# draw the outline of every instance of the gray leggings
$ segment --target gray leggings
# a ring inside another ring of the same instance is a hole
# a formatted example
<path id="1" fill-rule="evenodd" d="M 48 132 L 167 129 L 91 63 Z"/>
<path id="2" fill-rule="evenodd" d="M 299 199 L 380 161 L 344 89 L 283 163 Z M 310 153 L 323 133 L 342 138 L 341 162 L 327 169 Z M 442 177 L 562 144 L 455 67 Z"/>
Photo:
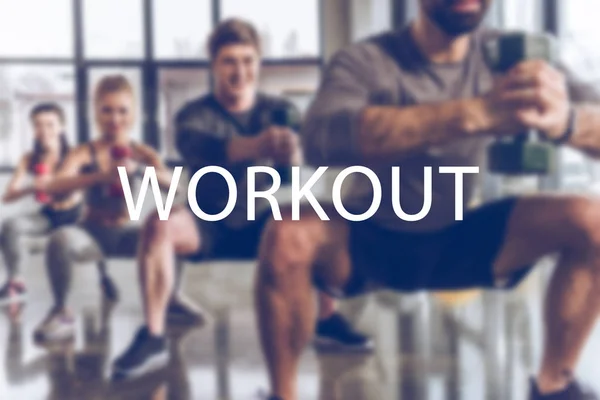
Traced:
<path id="1" fill-rule="evenodd" d="M 2 252 L 7 270 L 7 278 L 11 280 L 17 277 L 22 271 L 22 262 L 26 255 L 29 249 L 22 245 L 21 241 L 25 237 L 29 237 L 42 236 L 48 234 L 52 228 L 51 221 L 44 215 L 40 212 L 33 213 L 9 218 L 3 222 L 0 234 L 0 248 Z"/>
<path id="2" fill-rule="evenodd" d="M 102 262 L 106 258 L 131 258 L 136 256 L 141 229 L 137 226 L 113 227 L 103 227 L 96 224 L 83 222 L 79 224 L 58 229 L 51 235 L 46 254 L 46 263 L 54 297 L 56 307 L 62 308 L 66 305 L 72 279 L 73 269 L 77 263 Z M 177 266 L 175 287 L 174 291 L 178 290 L 181 283 L 182 266 L 179 262 Z"/>
<path id="3" fill-rule="evenodd" d="M 77 225 L 64 227 L 54 231 L 50 237 L 46 254 L 46 265 L 55 301 L 56 307 L 65 307 L 72 280 L 72 272 L 75 265 L 79 263 L 102 262 L 107 257 L 117 257 L 130 258 L 135 257 L 139 235 L 139 227 L 104 227 L 94 224 L 84 222 Z"/>

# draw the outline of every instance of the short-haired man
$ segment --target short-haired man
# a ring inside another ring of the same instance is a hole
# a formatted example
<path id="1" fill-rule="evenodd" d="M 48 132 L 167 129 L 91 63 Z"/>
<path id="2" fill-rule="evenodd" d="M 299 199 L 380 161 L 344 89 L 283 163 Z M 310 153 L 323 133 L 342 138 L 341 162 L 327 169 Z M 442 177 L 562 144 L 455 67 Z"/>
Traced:
<path id="1" fill-rule="evenodd" d="M 351 224 L 330 211 L 331 221 L 325 222 L 307 210 L 297 223 L 284 216 L 284 221 L 273 222 L 266 228 L 259 269 L 257 291 L 263 344 L 272 383 L 273 399 L 296 400 L 296 370 L 302 350 L 313 333 L 313 305 L 309 297 L 313 282 L 354 294 L 376 286 L 401 291 L 458 289 L 472 287 L 512 289 L 531 269 L 537 259 L 552 252 L 561 255 L 549 288 L 544 312 L 546 337 L 541 370 L 531 382 L 531 399 L 595 399 L 576 383 L 572 374 L 589 334 L 597 320 L 600 304 L 600 202 L 581 196 L 535 196 L 507 199 L 485 205 L 465 216 L 463 221 L 455 221 L 455 176 L 436 173 L 440 166 L 480 166 L 490 137 L 497 135 L 515 135 L 531 127 L 542 132 L 549 140 L 570 145 L 593 155 L 600 154 L 600 99 L 594 91 L 541 60 L 523 62 L 495 82 L 483 58 L 482 42 L 499 34 L 478 28 L 492 0 L 420 0 L 420 13 L 410 26 L 398 32 L 389 32 L 347 48 L 335 56 L 326 71 L 324 81 L 306 119 L 303 132 L 306 158 L 314 165 L 367 165 L 377 172 L 383 187 L 383 201 L 376 215 L 368 221 Z M 424 166 L 433 166 L 433 203 L 428 216 L 420 222 L 405 222 L 395 215 L 392 202 L 392 166 L 401 166 L 400 189 L 403 212 L 416 215 L 423 207 Z M 371 182 L 357 176 L 345 205 L 358 215 L 368 210 L 373 198 Z M 465 175 L 465 206 L 473 192 L 476 176 Z"/>
<path id="2" fill-rule="evenodd" d="M 228 170 L 236 180 L 239 195 L 235 210 L 222 222 L 206 222 L 193 215 L 189 209 L 181 208 L 173 211 L 168 221 L 161 221 L 155 216 L 146 221 L 140 254 L 144 256 L 140 268 L 141 288 L 144 302 L 146 326 L 140 329 L 128 350 L 114 364 L 114 373 L 117 378 L 131 378 L 165 365 L 168 360 L 168 351 L 165 338 L 165 315 L 168 297 L 173 283 L 174 257 L 183 257 L 194 260 L 209 259 L 256 259 L 262 230 L 269 217 L 269 202 L 260 198 L 256 206 L 256 221 L 247 221 L 246 196 L 246 169 L 253 165 L 291 166 L 300 164 L 302 156 L 297 134 L 290 129 L 265 123 L 264 116 L 284 110 L 294 113 L 293 105 L 282 98 L 257 93 L 260 65 L 260 42 L 256 29 L 250 24 L 237 18 L 222 22 L 215 30 L 209 41 L 212 72 L 215 85 L 213 92 L 186 105 L 176 117 L 178 150 L 192 173 L 205 166 L 219 166 Z M 363 350 L 371 347 L 370 339 L 352 330 L 350 325 L 332 308 L 333 299 L 322 295 L 321 301 L 328 312 L 318 323 L 317 333 L 324 340 L 332 340 L 343 348 Z M 228 185 L 218 174 L 208 174 L 201 179 L 197 187 L 197 201 L 200 208 L 208 214 L 219 214 L 225 207 L 229 198 Z M 271 186 L 271 178 L 262 174 L 257 177 L 256 190 L 265 190 Z"/>

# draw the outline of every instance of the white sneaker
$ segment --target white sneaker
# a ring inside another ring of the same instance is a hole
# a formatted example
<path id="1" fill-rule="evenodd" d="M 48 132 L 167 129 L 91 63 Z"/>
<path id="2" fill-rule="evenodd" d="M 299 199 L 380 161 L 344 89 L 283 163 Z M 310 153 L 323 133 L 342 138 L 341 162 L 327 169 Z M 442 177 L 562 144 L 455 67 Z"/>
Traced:
<path id="1" fill-rule="evenodd" d="M 52 311 L 40 325 L 34 330 L 34 340 L 38 342 L 61 342 L 74 339 L 75 333 L 75 321 L 72 315 L 68 312 L 59 312 L 59 313 Z"/>

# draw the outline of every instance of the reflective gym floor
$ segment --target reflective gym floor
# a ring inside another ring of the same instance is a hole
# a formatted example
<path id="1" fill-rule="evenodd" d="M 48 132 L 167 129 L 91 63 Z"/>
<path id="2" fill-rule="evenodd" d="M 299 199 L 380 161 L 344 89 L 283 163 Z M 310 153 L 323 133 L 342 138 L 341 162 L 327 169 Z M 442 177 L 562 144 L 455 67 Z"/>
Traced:
<path id="1" fill-rule="evenodd" d="M 92 265 L 82 265 L 77 271 L 70 302 L 78 318 L 78 339 L 72 346 L 47 349 L 36 347 L 32 341 L 32 331 L 49 308 L 50 296 L 41 254 L 32 256 L 26 270 L 29 298 L 25 308 L 0 308 L 0 400 L 99 400 L 103 399 L 144 400 L 260 400 L 267 387 L 267 379 L 259 348 L 252 304 L 251 290 L 254 264 L 219 263 L 190 265 L 187 270 L 184 289 L 190 298 L 201 304 L 212 316 L 212 322 L 201 329 L 171 331 L 172 362 L 168 370 L 134 382 L 114 385 L 107 379 L 110 363 L 128 344 L 141 321 L 141 309 L 134 262 L 130 260 L 111 260 L 109 269 L 120 287 L 121 301 L 113 306 L 102 304 L 96 268 Z M 511 295 L 469 293 L 457 296 L 415 294 L 406 296 L 384 293 L 343 303 L 342 310 L 363 330 L 372 334 L 376 343 L 375 353 L 366 355 L 318 354 L 309 347 L 302 361 L 299 382 L 300 400 L 422 400 L 462 399 L 467 400 L 525 400 L 528 376 L 538 363 L 542 336 L 539 312 L 544 279 L 543 274 L 534 275 L 515 293 Z M 600 389 L 600 324 L 586 350 L 578 374 L 584 381 Z M 17 211 L 12 208 L 2 208 L 0 219 Z M 542 268 L 547 274 L 552 266 Z"/>
<path id="2" fill-rule="evenodd" d="M 0 317 L 0 354 L 3 359 L 0 375 L 0 399 L 19 400 L 165 399 L 258 400 L 267 386 L 258 345 L 250 294 L 252 264 L 207 264 L 191 267 L 187 273 L 186 292 L 213 315 L 213 323 L 201 329 L 172 332 L 172 363 L 169 370 L 132 383 L 112 385 L 106 378 L 111 360 L 124 349 L 141 319 L 134 267 L 131 261 L 114 261 L 111 266 L 122 292 L 122 300 L 112 307 L 101 303 L 97 282 L 97 274 L 93 266 L 82 266 L 78 272 L 72 299 L 78 318 L 78 341 L 70 347 L 44 349 L 34 346 L 31 339 L 32 330 L 47 310 L 49 295 L 40 258 L 36 257 L 29 267 L 30 300 L 19 316 L 17 309 L 4 309 Z M 355 316 L 359 326 L 373 334 L 378 348 L 372 355 L 317 354 L 308 348 L 302 363 L 300 378 L 301 399 L 351 400 L 400 399 L 523 399 L 528 371 L 536 364 L 540 341 L 539 322 L 529 311 L 535 304 L 524 304 L 522 296 L 505 304 L 505 323 L 499 323 L 502 314 L 489 311 L 499 305 L 493 295 L 487 295 L 458 306 L 442 307 L 440 299 L 420 295 L 404 297 L 383 294 L 378 296 L 345 304 L 345 311 Z M 600 352 L 600 329 L 586 352 L 579 373 L 588 382 L 600 386 L 597 356 Z"/>

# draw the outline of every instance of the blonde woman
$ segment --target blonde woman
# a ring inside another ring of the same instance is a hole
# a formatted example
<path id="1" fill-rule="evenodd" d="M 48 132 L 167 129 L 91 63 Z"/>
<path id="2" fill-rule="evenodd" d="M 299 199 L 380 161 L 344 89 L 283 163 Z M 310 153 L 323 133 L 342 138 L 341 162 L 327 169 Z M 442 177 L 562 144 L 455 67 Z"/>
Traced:
<path id="1" fill-rule="evenodd" d="M 117 166 L 125 166 L 132 180 L 138 175 L 142 167 L 149 166 L 155 167 L 160 185 L 170 187 L 171 175 L 154 150 L 146 145 L 133 142 L 130 136 L 135 120 L 135 96 L 132 86 L 124 76 L 116 75 L 103 78 L 97 86 L 94 98 L 96 124 L 100 131 L 100 137 L 73 150 L 69 155 L 60 169 L 56 178 L 41 188 L 50 194 L 63 194 L 78 191 L 84 191 L 87 210 L 78 226 L 65 227 L 53 233 L 48 246 L 46 264 L 54 299 L 54 303 L 47 317 L 36 329 L 34 335 L 37 341 L 47 342 L 72 339 L 74 335 L 74 319 L 67 306 L 67 298 L 70 291 L 73 269 L 76 264 L 106 257 L 135 257 L 139 237 L 139 228 L 131 223 L 117 173 Z M 187 313 L 191 316 L 201 317 L 187 305 L 173 298 L 170 305 L 172 312 Z"/>

